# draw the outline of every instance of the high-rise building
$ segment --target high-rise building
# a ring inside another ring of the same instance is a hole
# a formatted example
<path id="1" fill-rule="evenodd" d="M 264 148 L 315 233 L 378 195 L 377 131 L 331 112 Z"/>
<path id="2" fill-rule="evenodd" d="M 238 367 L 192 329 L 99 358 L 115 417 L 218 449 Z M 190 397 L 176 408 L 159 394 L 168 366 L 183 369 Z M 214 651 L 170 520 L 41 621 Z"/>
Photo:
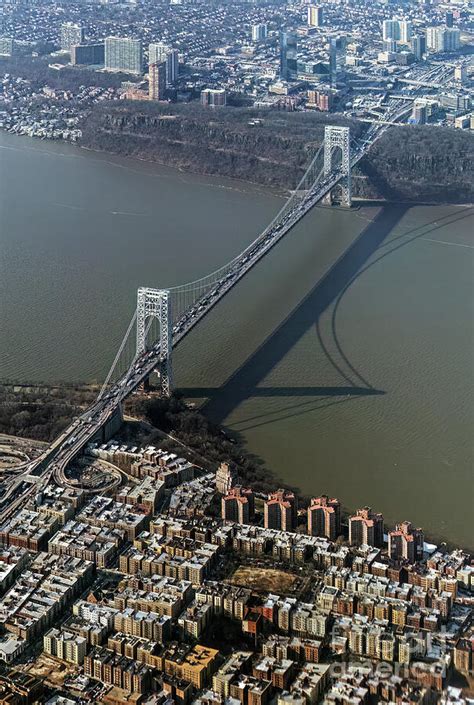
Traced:
<path id="1" fill-rule="evenodd" d="M 445 39 L 445 51 L 455 51 L 459 49 L 461 44 L 460 40 L 461 36 L 460 30 L 457 28 L 446 28 Z"/>
<path id="2" fill-rule="evenodd" d="M 337 83 L 340 72 L 344 69 L 346 60 L 346 37 L 342 36 L 331 37 L 329 41 L 329 66 L 331 86 L 335 88 Z"/>
<path id="3" fill-rule="evenodd" d="M 426 35 L 418 35 L 411 38 L 411 48 L 416 60 L 421 60 L 426 52 Z"/>
<path id="4" fill-rule="evenodd" d="M 205 89 L 201 91 L 200 97 L 202 105 L 212 107 L 221 107 L 226 105 L 226 93 L 225 89 Z"/>
<path id="5" fill-rule="evenodd" d="M 426 105 L 418 104 L 415 102 L 412 114 L 411 121 L 416 124 L 426 124 L 427 120 L 427 109 Z"/>
<path id="6" fill-rule="evenodd" d="M 426 44 L 427 48 L 431 51 L 440 52 L 444 52 L 444 28 L 440 27 L 428 27 L 426 33 Z"/>
<path id="7" fill-rule="evenodd" d="M 105 47 L 103 42 L 99 43 L 93 44 L 86 44 L 74 46 L 71 47 L 71 63 L 74 65 L 100 65 L 104 64 L 105 58 Z"/>
<path id="8" fill-rule="evenodd" d="M 447 11 L 445 17 L 445 23 L 447 28 L 453 28 L 454 20 L 453 12 L 451 11 Z"/>
<path id="9" fill-rule="evenodd" d="M 254 514 L 254 495 L 252 490 L 238 486 L 231 489 L 228 494 L 222 497 L 221 502 L 221 512 L 222 518 L 226 521 L 233 521 L 242 524 L 249 524 L 253 520 Z"/>
<path id="10" fill-rule="evenodd" d="M 12 56 L 14 52 L 14 39 L 7 37 L 0 37 L 0 56 Z"/>
<path id="11" fill-rule="evenodd" d="M 266 528 L 287 531 L 294 531 L 291 505 L 287 502 L 280 502 L 277 500 L 269 500 L 265 503 L 264 512 L 264 523 Z"/>
<path id="12" fill-rule="evenodd" d="M 388 553 L 393 560 L 406 560 L 412 563 L 422 559 L 423 555 L 423 551 L 424 535 L 422 529 L 415 529 L 410 522 L 406 521 L 396 525 L 395 530 L 388 532 Z"/>
<path id="13" fill-rule="evenodd" d="M 61 48 L 66 51 L 70 51 L 72 46 L 83 44 L 85 37 L 84 27 L 73 23 L 69 22 L 61 25 L 60 40 Z"/>
<path id="14" fill-rule="evenodd" d="M 366 507 L 357 511 L 356 515 L 349 517 L 349 540 L 351 544 L 358 545 L 366 545 L 380 547 L 383 545 L 383 516 L 379 513 L 374 513 L 370 507 Z"/>
<path id="15" fill-rule="evenodd" d="M 262 41 L 266 39 L 268 34 L 268 29 L 267 24 L 262 24 L 258 24 L 252 25 L 252 41 L 257 42 Z"/>
<path id="16" fill-rule="evenodd" d="M 392 39 L 398 41 L 400 38 L 400 24 L 398 20 L 394 18 L 390 20 L 384 20 L 383 25 L 382 32 L 384 41 Z"/>
<path id="17" fill-rule="evenodd" d="M 175 83 L 178 77 L 179 67 L 178 51 L 161 42 L 149 44 L 149 65 L 156 63 L 166 62 L 166 85 L 169 86 Z"/>
<path id="18" fill-rule="evenodd" d="M 466 82 L 467 78 L 467 67 L 464 65 L 459 65 L 455 67 L 454 73 L 454 77 L 455 81 L 461 85 L 462 85 Z"/>
<path id="19" fill-rule="evenodd" d="M 279 489 L 278 491 L 270 494 L 264 505 L 264 524 L 265 528 L 276 529 L 286 531 L 292 531 L 296 528 L 297 522 L 297 501 L 294 493 L 286 490 Z"/>
<path id="20" fill-rule="evenodd" d="M 399 23 L 400 30 L 399 33 L 400 34 L 399 39 L 403 44 L 407 44 L 410 42 L 412 35 L 412 22 L 408 20 L 401 20 Z"/>
<path id="21" fill-rule="evenodd" d="M 412 22 L 409 20 L 400 20 L 396 18 L 393 18 L 389 20 L 384 20 L 382 29 L 383 41 L 392 40 L 399 41 L 405 44 L 409 43 L 412 35 Z"/>
<path id="22" fill-rule="evenodd" d="M 385 52 L 394 53 L 396 53 L 398 49 L 398 45 L 396 40 L 393 39 L 383 40 L 383 48 Z"/>
<path id="23" fill-rule="evenodd" d="M 297 39 L 296 34 L 286 31 L 282 31 L 279 38 L 280 44 L 280 77 L 285 80 L 288 80 L 296 75 L 297 67 Z"/>
<path id="24" fill-rule="evenodd" d="M 457 28 L 450 28 L 439 26 L 434 27 L 427 27 L 426 42 L 427 49 L 436 53 L 440 53 L 454 51 L 458 50 L 460 46 L 460 30 Z"/>
<path id="25" fill-rule="evenodd" d="M 340 533 L 340 503 L 338 499 L 334 498 L 330 499 L 325 495 L 312 499 L 308 509 L 307 520 L 308 533 L 313 536 L 325 536 L 331 540 L 334 541 Z"/>
<path id="26" fill-rule="evenodd" d="M 308 98 L 308 104 L 316 107 L 320 110 L 326 112 L 331 110 L 333 103 L 333 94 L 329 91 L 323 91 L 309 90 L 307 94 Z"/>
<path id="27" fill-rule="evenodd" d="M 318 6 L 313 5 L 309 5 L 307 9 L 307 22 L 308 26 L 313 27 L 318 27 L 322 26 L 323 22 L 323 8 Z"/>
<path id="28" fill-rule="evenodd" d="M 236 485 L 237 481 L 237 473 L 234 467 L 230 466 L 227 462 L 222 462 L 219 466 L 216 472 L 216 489 L 219 493 L 224 495 L 228 493 L 231 488 Z"/>
<path id="29" fill-rule="evenodd" d="M 166 62 L 164 62 L 149 64 L 149 100 L 163 100 L 165 95 L 166 85 Z"/>
<path id="30" fill-rule="evenodd" d="M 106 70 L 123 72 L 140 75 L 142 72 L 143 63 L 142 46 L 141 41 L 136 39 L 115 37 L 107 37 L 105 40 L 105 66 Z"/>

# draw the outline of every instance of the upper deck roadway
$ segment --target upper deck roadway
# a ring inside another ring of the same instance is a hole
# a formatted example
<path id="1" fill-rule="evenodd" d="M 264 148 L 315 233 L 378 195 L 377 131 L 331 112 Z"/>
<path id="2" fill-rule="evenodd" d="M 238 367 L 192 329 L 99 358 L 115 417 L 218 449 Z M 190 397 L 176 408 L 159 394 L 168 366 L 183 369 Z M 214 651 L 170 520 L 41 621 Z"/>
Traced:
<path id="1" fill-rule="evenodd" d="M 81 416 L 71 423 L 40 457 L 29 463 L 20 465 L 7 490 L 0 498 L 0 522 L 18 511 L 24 503 L 52 480 L 60 484 L 67 484 L 65 472 L 67 466 L 101 430 L 117 411 L 125 399 L 144 381 L 160 362 L 160 344 L 155 344 L 151 349 L 137 358 L 134 366 Z M 340 169 L 336 169 L 316 183 L 313 189 L 308 191 L 272 226 L 236 259 L 224 278 L 219 280 L 178 319 L 172 328 L 172 343 L 174 348 L 194 327 L 245 275 L 273 247 L 304 217 L 309 210 L 323 199 L 344 176 Z M 355 166 L 382 134 L 406 114 L 407 108 L 405 101 L 390 99 L 382 123 L 372 124 L 365 134 L 363 140 L 351 154 L 351 167 Z"/>

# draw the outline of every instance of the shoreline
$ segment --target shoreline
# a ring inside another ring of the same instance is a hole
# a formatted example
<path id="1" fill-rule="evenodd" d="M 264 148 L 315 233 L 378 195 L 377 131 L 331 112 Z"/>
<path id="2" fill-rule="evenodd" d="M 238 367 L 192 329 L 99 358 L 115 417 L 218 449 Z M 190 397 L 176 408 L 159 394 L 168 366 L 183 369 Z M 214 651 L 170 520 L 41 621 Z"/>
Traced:
<path id="1" fill-rule="evenodd" d="M 449 550 L 460 549 L 470 554 L 473 554 L 474 549 L 455 542 L 445 536 L 434 534 L 429 532 L 424 535 L 425 544 L 435 544 L 437 550 L 441 545 L 445 545 Z M 131 417 L 124 413 L 124 425 L 128 423 L 135 422 L 145 423 L 149 425 L 164 436 L 167 436 L 175 442 L 185 448 L 190 453 L 194 455 L 201 455 L 198 451 L 187 445 L 176 436 L 171 436 L 161 429 L 153 425 L 145 418 Z M 252 455 L 247 449 L 245 444 L 228 429 L 219 424 L 218 429 L 225 437 L 232 441 L 241 452 L 244 457 Z M 0 432 L 0 438 L 8 438 L 12 440 L 25 441 L 42 445 L 49 445 L 48 441 L 41 441 L 25 436 L 16 436 Z M 282 486 L 289 486 L 287 482 L 281 478 L 270 468 L 264 467 L 269 476 L 269 479 L 275 483 L 275 488 L 281 483 Z M 34 387 L 46 390 L 50 389 L 67 388 L 67 384 L 45 385 L 26 385 L 19 384 L 10 386 Z M 297 487 L 292 488 L 306 506 L 311 496 L 307 495 Z M 346 517 L 354 513 L 356 510 L 342 502 L 342 512 Z M 193 410 L 197 415 L 206 416 L 200 410 L 200 406 Z M 385 524 L 384 528 L 385 532 L 393 528 L 392 524 Z M 92 384 L 83 386 L 89 386 L 92 392 L 95 386 Z M 0 387 L 2 383 L 0 380 Z"/>
<path id="2" fill-rule="evenodd" d="M 155 165 L 172 170 L 180 174 L 198 177 L 205 177 L 215 180 L 222 179 L 229 182 L 234 182 L 248 186 L 249 190 L 286 199 L 290 196 L 293 190 L 240 178 L 236 176 L 222 175 L 215 172 L 197 171 L 156 159 L 148 159 L 144 157 L 99 149 L 83 145 L 78 142 L 73 142 L 65 140 L 44 139 L 32 136 L 10 132 L 0 128 L 0 134 L 4 134 L 50 144 L 66 145 L 88 153 L 128 160 L 144 165 Z M 417 200 L 407 200 L 399 199 L 393 200 L 383 197 L 375 197 L 353 196 L 353 202 L 360 202 L 363 208 L 365 203 L 401 205 L 413 207 L 422 206 L 453 206 L 470 207 L 474 206 L 474 202 L 464 201 Z M 222 184 L 218 187 L 232 190 L 230 186 Z M 330 207 L 317 204 L 317 207 Z M 209 182 L 209 186 L 218 186 Z M 354 211 L 357 208 L 353 206 Z"/>
<path id="3" fill-rule="evenodd" d="M 97 154 L 135 161 L 142 164 L 155 165 L 174 170 L 181 174 L 202 177 L 208 177 L 214 179 L 224 179 L 228 181 L 234 181 L 240 184 L 251 186 L 253 190 L 287 199 L 291 193 L 291 189 L 283 189 L 280 187 L 275 187 L 257 182 L 242 179 L 232 176 L 223 176 L 217 173 L 211 173 L 204 171 L 199 172 L 162 161 L 154 159 L 149 159 L 132 155 L 127 155 L 116 152 L 112 152 L 89 147 L 79 144 L 64 142 L 66 144 L 70 144 L 90 153 Z M 220 187 L 226 188 L 224 185 Z"/>
<path id="4" fill-rule="evenodd" d="M 98 149 L 75 143 L 63 142 L 63 143 L 72 145 L 89 152 L 104 155 L 112 156 L 151 165 L 156 164 L 160 166 L 174 170 L 182 174 L 189 174 L 195 176 L 208 177 L 218 179 L 223 179 L 249 185 L 265 193 L 278 196 L 282 198 L 288 198 L 294 190 L 290 189 L 282 189 L 282 187 L 273 187 L 269 185 L 243 179 L 233 176 L 224 176 L 217 173 L 211 173 L 204 171 L 196 171 L 158 160 L 141 157 Z M 352 198 L 355 202 L 384 204 L 407 205 L 414 207 L 419 206 L 474 206 L 474 202 L 465 202 L 443 201 L 434 200 L 430 201 L 421 201 L 399 200 L 392 201 L 384 197 L 368 197 L 356 196 Z M 322 206 L 318 203 L 316 207 L 338 208 L 336 206 Z"/>
<path id="5" fill-rule="evenodd" d="M 473 550 L 465 546 L 456 543 L 446 537 L 424 533 L 424 540 L 425 544 L 431 544 L 436 546 L 436 550 L 443 545 L 450 551 L 459 549 L 471 555 L 473 554 Z M 45 441 L 40 441 L 22 436 L 13 436 L 6 434 L 0 433 L 0 439 L 5 438 L 14 441 L 24 441 L 43 446 L 50 445 Z M 354 513 L 356 510 L 347 506 L 346 504 L 342 503 L 342 514 L 348 516 Z M 187 446 L 178 438 L 171 437 L 175 442 L 180 444 L 190 453 L 197 455 L 197 452 Z M 268 471 L 275 480 L 275 485 L 282 482 L 272 470 Z M 384 524 L 384 533 L 395 528 L 391 525 Z M 310 497 L 300 493 L 299 497 L 306 500 Z M 156 431 L 160 432 L 164 436 L 169 435 L 159 429 L 154 427 Z M 239 444 L 239 448 L 246 454 L 245 446 Z M 124 419 L 124 423 L 128 423 L 132 422 L 132 416 L 131 418 Z M 133 419 L 136 423 L 138 421 L 143 422 L 143 419 Z M 227 432 L 220 427 L 222 431 Z"/>

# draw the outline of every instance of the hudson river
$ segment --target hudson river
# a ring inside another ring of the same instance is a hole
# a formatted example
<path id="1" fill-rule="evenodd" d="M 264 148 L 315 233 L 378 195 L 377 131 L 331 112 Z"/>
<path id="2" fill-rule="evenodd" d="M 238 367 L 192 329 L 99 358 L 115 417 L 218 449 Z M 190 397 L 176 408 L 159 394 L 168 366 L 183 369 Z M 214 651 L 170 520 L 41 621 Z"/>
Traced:
<path id="1" fill-rule="evenodd" d="M 262 458 L 278 477 L 308 493 L 337 495 L 349 509 L 368 504 L 383 512 L 388 522 L 410 519 L 437 540 L 441 537 L 474 549 L 472 530 L 474 435 L 473 307 L 474 209 L 464 206 L 421 206 L 385 205 L 345 211 L 315 208 L 216 308 L 178 348 L 174 357 L 176 382 L 194 400 L 206 399 L 209 416 L 242 436 L 249 451 Z M 83 151 L 76 148 L 0 134 L 0 378 L 23 381 L 100 380 L 106 373 L 132 314 L 138 285 L 161 287 L 179 284 L 212 271 L 239 252 L 265 226 L 282 203 L 282 197 L 245 184 L 183 174 L 172 169 Z"/>

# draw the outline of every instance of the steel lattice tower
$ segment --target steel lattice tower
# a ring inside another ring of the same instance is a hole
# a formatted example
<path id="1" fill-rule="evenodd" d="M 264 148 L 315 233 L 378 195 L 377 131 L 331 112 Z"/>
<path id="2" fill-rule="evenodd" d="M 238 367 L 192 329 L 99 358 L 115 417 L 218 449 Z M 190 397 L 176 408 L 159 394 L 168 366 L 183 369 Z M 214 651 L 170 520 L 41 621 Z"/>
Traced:
<path id="1" fill-rule="evenodd" d="M 137 355 L 141 354 L 146 351 L 147 323 L 148 319 L 152 317 L 157 319 L 159 324 L 160 363 L 159 368 L 161 390 L 162 396 L 169 396 L 172 388 L 172 327 L 170 294 L 169 290 L 162 290 L 142 287 L 138 289 L 137 302 L 137 330 L 136 351 Z"/>
<path id="2" fill-rule="evenodd" d="M 346 127 L 332 126 L 326 126 L 324 138 L 324 175 L 328 175 L 333 171 L 332 164 L 332 157 L 335 149 L 340 148 L 342 155 L 341 169 L 344 175 L 343 179 L 340 183 L 342 192 L 342 204 L 350 208 L 352 201 L 351 178 L 350 132 L 350 128 Z M 329 197 L 329 202 L 332 202 L 332 196 L 330 192 Z"/>

